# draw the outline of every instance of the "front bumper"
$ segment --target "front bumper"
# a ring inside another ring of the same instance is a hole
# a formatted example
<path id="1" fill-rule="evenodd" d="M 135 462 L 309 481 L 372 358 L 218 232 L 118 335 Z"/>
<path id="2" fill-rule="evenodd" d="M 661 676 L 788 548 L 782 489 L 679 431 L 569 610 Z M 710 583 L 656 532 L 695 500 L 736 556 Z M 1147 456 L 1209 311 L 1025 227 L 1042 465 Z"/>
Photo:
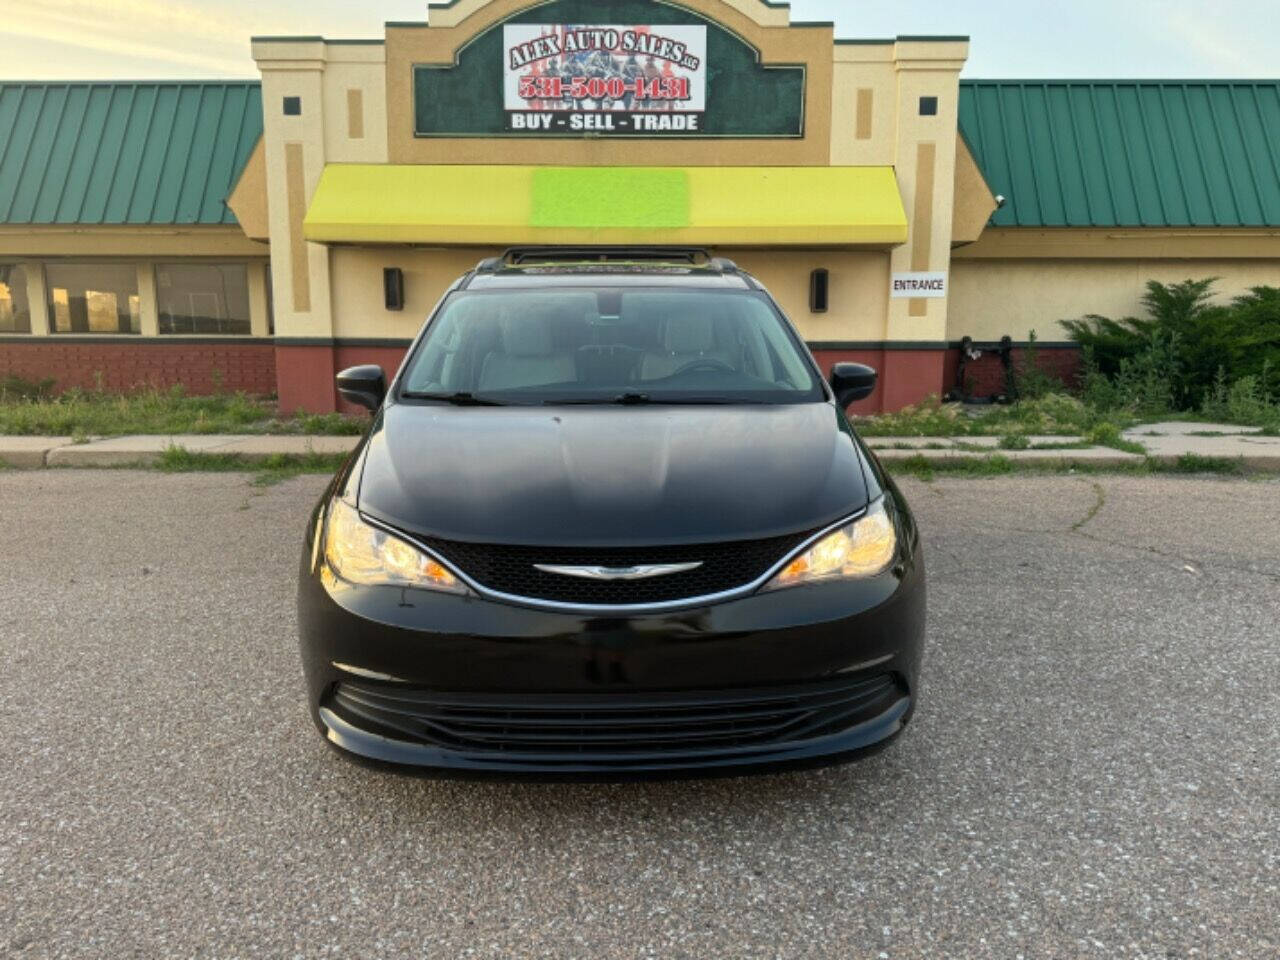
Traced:
<path id="1" fill-rule="evenodd" d="M 360 759 L 435 774 L 591 778 L 728 774 L 841 762 L 882 747 L 904 728 L 916 706 L 925 621 L 924 568 L 912 528 L 901 561 L 889 572 L 868 580 L 797 587 L 679 611 L 610 617 L 553 611 L 421 590 L 353 586 L 335 577 L 310 548 L 305 552 L 299 590 L 301 648 L 313 721 L 331 744 Z"/>

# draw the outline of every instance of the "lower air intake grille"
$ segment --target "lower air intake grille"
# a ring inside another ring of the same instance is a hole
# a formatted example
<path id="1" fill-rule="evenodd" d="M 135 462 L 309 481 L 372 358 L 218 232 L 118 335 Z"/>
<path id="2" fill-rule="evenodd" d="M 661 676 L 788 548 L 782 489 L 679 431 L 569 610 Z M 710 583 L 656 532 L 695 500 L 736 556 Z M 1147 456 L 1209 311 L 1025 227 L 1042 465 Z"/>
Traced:
<path id="1" fill-rule="evenodd" d="M 810 531 L 776 538 L 691 545 L 621 548 L 580 548 L 486 545 L 417 537 L 477 583 L 493 591 L 524 598 L 590 605 L 628 605 L 669 602 L 721 593 L 753 582 L 808 538 Z M 686 572 L 635 580 L 595 580 L 537 570 L 534 565 L 622 567 L 698 562 L 702 565 Z"/>
<path id="2" fill-rule="evenodd" d="M 337 683 L 327 704 L 358 727 L 398 739 L 469 753 L 557 761 L 587 760 L 624 763 L 640 757 L 694 756 L 771 747 L 839 732 L 884 713 L 907 694 L 897 675 L 887 674 L 867 679 L 839 679 L 795 686 L 669 693 L 494 695 L 441 693 L 390 684 L 350 681 Z"/>

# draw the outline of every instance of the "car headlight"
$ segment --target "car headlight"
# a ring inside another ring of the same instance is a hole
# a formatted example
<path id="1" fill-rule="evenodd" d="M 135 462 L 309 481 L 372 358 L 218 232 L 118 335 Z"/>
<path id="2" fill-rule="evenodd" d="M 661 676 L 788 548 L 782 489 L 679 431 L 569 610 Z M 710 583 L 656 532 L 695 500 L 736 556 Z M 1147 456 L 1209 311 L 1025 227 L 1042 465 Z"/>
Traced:
<path id="1" fill-rule="evenodd" d="M 459 594 L 467 593 L 467 589 L 448 569 L 410 544 L 364 522 L 356 509 L 341 500 L 333 500 L 330 507 L 327 522 L 324 553 L 326 561 L 336 575 L 349 582 L 366 585 L 386 585 L 421 588 Z"/>
<path id="2" fill-rule="evenodd" d="M 869 507 L 862 517 L 828 534 L 804 552 L 793 559 L 764 588 L 775 589 L 809 583 L 840 579 L 866 578 L 881 573 L 892 564 L 896 550 L 896 534 L 882 498 Z"/>

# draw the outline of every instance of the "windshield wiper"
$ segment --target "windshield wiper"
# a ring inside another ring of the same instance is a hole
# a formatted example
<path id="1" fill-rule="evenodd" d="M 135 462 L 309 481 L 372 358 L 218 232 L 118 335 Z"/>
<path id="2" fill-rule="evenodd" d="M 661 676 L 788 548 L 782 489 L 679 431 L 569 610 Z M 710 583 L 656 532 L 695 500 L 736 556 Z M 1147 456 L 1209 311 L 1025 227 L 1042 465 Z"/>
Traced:
<path id="1" fill-rule="evenodd" d="M 611 396 L 577 397 L 550 399 L 542 402 L 546 405 L 637 405 L 651 402 L 650 397 L 646 394 L 635 392 L 628 392 Z"/>
<path id="2" fill-rule="evenodd" d="M 505 406 L 502 402 L 494 399 L 476 395 L 472 393 L 463 391 L 450 394 L 425 392 L 402 391 L 401 397 L 407 399 L 437 400 L 460 406 Z"/>
<path id="3" fill-rule="evenodd" d="M 637 392 L 625 392 L 609 397 L 567 398 L 543 401 L 548 405 L 716 405 L 756 404 L 764 402 L 752 399 L 714 397 L 660 397 L 655 399 L 648 394 Z"/>

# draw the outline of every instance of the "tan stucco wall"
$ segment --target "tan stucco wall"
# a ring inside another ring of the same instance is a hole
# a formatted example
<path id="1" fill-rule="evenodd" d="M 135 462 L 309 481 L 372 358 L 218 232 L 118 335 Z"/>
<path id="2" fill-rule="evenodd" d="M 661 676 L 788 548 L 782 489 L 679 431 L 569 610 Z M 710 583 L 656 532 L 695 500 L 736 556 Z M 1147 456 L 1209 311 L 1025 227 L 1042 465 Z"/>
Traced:
<path id="1" fill-rule="evenodd" d="M 883 336 L 888 284 L 888 256 L 883 251 L 820 251 L 724 250 L 717 253 L 730 257 L 764 283 L 808 341 L 880 340 Z M 369 248 L 343 247 L 332 249 L 331 272 L 333 279 L 333 336 L 340 338 L 411 338 L 417 333 L 433 306 L 451 283 L 481 259 L 501 252 L 497 249 L 465 248 L 415 250 L 398 247 Z M 831 309 L 825 314 L 812 314 L 809 309 L 809 276 L 816 266 L 830 270 Z M 404 311 L 385 310 L 381 271 L 388 266 L 404 270 L 406 303 Z"/>
<path id="2" fill-rule="evenodd" d="M 330 45 L 326 47 L 326 64 L 323 77 L 325 140 L 326 160 L 330 162 L 387 163 L 385 49 L 382 45 Z M 348 115 L 353 106 L 359 106 L 361 115 L 360 122 L 354 129 Z M 359 91 L 354 104 L 351 91 Z M 363 134 L 353 138 L 352 133 Z"/>
<path id="3" fill-rule="evenodd" d="M 248 239 L 238 226 L 175 227 L 165 226 L 44 226 L 17 225 L 0 227 L 0 256 L 11 257 L 72 256 L 99 257 L 144 256 L 193 257 L 260 258 L 267 256 L 268 248 L 265 244 Z"/>
<path id="4" fill-rule="evenodd" d="M 728 256 L 759 279 L 776 299 L 807 341 L 878 341 L 887 339 L 885 315 L 888 309 L 889 257 L 884 251 L 788 251 L 724 249 L 717 253 Z M 430 311 L 449 284 L 483 258 L 501 251 L 464 248 L 417 250 L 391 246 L 378 248 L 344 247 L 331 250 L 333 326 L 329 335 L 338 338 L 409 338 L 415 335 Z M 382 272 L 385 267 L 399 267 L 405 273 L 406 303 L 404 311 L 387 311 L 383 301 Z M 811 313 L 809 306 L 810 271 L 819 267 L 829 270 L 831 307 L 826 314 Z"/>
<path id="5" fill-rule="evenodd" d="M 891 252 L 891 272 L 947 271 L 950 263 L 959 93 L 959 73 L 969 50 L 967 42 L 952 43 L 900 41 L 895 46 L 897 85 L 896 169 L 905 209 L 910 222 L 910 241 Z M 885 339 L 940 341 L 946 336 L 948 299 L 890 299 Z M 938 97 L 938 110 L 935 116 L 920 116 L 920 97 Z M 932 187 L 928 196 L 921 194 L 918 188 L 922 183 Z M 920 169 L 932 159 L 931 176 Z"/>
<path id="6" fill-rule="evenodd" d="M 898 96 L 897 77 L 894 67 L 896 43 L 858 45 L 841 45 L 834 48 L 832 110 L 833 114 L 830 161 L 831 165 L 893 165 L 897 155 Z"/>
<path id="7" fill-rule="evenodd" d="M 1067 336 L 1058 321 L 1096 314 L 1117 318 L 1144 313 L 1140 300 L 1150 279 L 1166 283 L 1220 276 L 1216 289 L 1222 302 L 1257 285 L 1280 285 L 1280 260 L 1161 259 L 1115 260 L 980 260 L 958 259 L 953 262 L 948 339 L 957 340 L 967 335 L 979 340 L 995 340 L 1006 334 L 1025 341 L 1033 328 L 1041 341 L 1064 341 Z"/>
<path id="8" fill-rule="evenodd" d="M 980 239 L 992 214 L 997 210 L 998 204 L 993 194 L 963 137 L 958 137 L 956 143 L 956 157 L 953 193 L 953 220 L 951 241 L 953 245 L 973 243 Z"/>
<path id="9" fill-rule="evenodd" d="M 759 279 L 779 303 L 806 339 L 812 341 L 852 341 L 879 340 L 884 337 L 889 283 L 889 255 L 883 251 L 852 251 L 822 250 L 787 252 L 768 250 L 725 250 L 720 251 Z M 810 271 L 819 267 L 829 270 L 830 310 L 824 314 L 811 313 L 809 306 Z"/>
<path id="10" fill-rule="evenodd" d="M 256 241 L 269 242 L 270 230 L 270 220 L 267 193 L 267 177 L 264 141 L 260 138 L 226 202 L 247 237 Z"/>
<path id="11" fill-rule="evenodd" d="M 1173 259 L 1280 259 L 1280 230 L 1260 228 L 1035 228 L 987 227 L 976 242 L 953 252 L 956 259 L 1117 259 L 1140 260 Z"/>
<path id="12" fill-rule="evenodd" d="M 328 248 L 301 240 L 301 220 L 327 162 L 386 162 L 385 55 L 381 44 L 341 44 L 312 40 L 291 41 L 255 41 L 252 48 L 263 76 L 265 181 L 267 197 L 276 334 L 285 337 L 329 337 L 333 335 Z M 303 110 L 299 116 L 283 115 L 283 97 L 300 96 Z M 361 112 L 358 123 L 352 123 L 349 110 L 358 102 Z"/>
<path id="13" fill-rule="evenodd" d="M 341 338 L 411 338 L 416 335 L 432 308 L 451 283 L 481 259 L 501 252 L 476 248 L 458 248 L 427 250 L 392 247 L 374 248 L 341 247 L 332 249 L 332 271 L 334 278 L 334 336 Z M 382 270 L 387 267 L 397 267 L 404 271 L 405 307 L 401 312 L 385 310 Z"/>

